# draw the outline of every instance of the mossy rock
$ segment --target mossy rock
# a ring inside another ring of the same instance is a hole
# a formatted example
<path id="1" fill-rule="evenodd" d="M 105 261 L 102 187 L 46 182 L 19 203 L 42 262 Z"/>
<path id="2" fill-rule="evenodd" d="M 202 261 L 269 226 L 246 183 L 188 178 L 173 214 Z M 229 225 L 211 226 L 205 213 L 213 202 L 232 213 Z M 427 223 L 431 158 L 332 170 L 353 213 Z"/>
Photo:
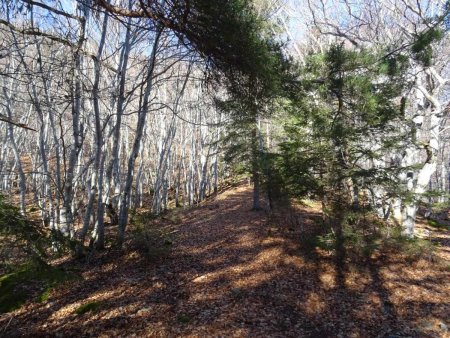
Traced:
<path id="1" fill-rule="evenodd" d="M 61 269 L 42 264 L 32 263 L 23 266 L 11 272 L 0 277 L 0 313 L 6 313 L 16 310 L 28 300 L 36 299 L 41 302 L 47 301 L 53 288 L 58 285 L 64 282 L 75 278 L 74 273 L 69 273 Z"/>
<path id="2" fill-rule="evenodd" d="M 99 301 L 93 301 L 81 305 L 73 312 L 77 314 L 77 315 L 81 315 L 90 312 L 95 312 L 99 310 L 102 305 L 103 304 Z"/>
<path id="3" fill-rule="evenodd" d="M 191 318 L 189 315 L 185 314 L 181 314 L 179 315 L 178 316 L 178 320 L 180 323 L 184 323 L 185 324 L 189 322 L 190 322 Z"/>
<path id="4" fill-rule="evenodd" d="M 23 305 L 30 296 L 30 292 L 23 288 L 18 287 L 19 282 L 17 281 L 21 279 L 14 273 L 4 275 L 0 279 L 0 313 L 5 313 L 13 311 L 19 308 Z"/>
<path id="5" fill-rule="evenodd" d="M 448 225 L 441 223 L 436 220 L 432 219 L 429 219 L 427 222 L 429 226 L 440 229 L 448 229 L 449 227 Z"/>

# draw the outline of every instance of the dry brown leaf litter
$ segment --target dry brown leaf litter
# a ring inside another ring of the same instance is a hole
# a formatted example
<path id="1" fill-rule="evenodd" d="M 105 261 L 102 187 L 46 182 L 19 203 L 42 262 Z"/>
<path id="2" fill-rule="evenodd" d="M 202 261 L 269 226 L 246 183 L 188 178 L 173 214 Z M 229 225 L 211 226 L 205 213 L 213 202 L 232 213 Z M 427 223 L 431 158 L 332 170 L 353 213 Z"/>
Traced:
<path id="1" fill-rule="evenodd" d="M 449 269 L 428 261 L 421 261 L 409 264 L 399 256 L 384 256 L 372 261 L 369 266 L 354 266 L 348 263 L 344 270 L 336 266 L 330 253 L 318 250 L 315 258 L 303 255 L 298 240 L 305 228 L 314 223 L 310 220 L 317 215 L 317 206 L 312 203 L 304 207 L 295 221 L 298 226 L 294 229 L 280 224 L 269 224 L 266 213 L 251 211 L 251 190 L 247 187 L 240 187 L 221 194 L 217 199 L 184 213 L 174 248 L 169 257 L 152 262 L 142 259 L 136 252 L 117 253 L 111 252 L 96 256 L 89 264 L 64 262 L 64 264 L 78 264 L 82 271 L 82 279 L 54 290 L 47 303 L 29 303 L 21 309 L 0 318 L 0 335 L 7 337 L 25 336 L 94 337 L 329 337 L 448 337 L 450 305 Z M 440 231 L 433 234 L 442 244 L 437 255 L 450 263 L 449 233 Z M 73 311 L 81 305 L 93 301 L 102 302 L 98 311 L 77 315 Z"/>

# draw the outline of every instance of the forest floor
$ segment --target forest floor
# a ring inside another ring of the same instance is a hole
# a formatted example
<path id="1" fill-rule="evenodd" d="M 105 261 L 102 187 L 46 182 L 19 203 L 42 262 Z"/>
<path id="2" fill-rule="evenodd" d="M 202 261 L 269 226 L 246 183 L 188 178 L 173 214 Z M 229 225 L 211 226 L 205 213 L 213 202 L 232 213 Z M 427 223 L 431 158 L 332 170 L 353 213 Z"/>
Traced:
<path id="1" fill-rule="evenodd" d="M 108 337 L 113 336 L 136 337 L 400 337 L 449 337 L 450 291 L 450 234 L 448 230 L 430 228 L 430 238 L 441 243 L 437 250 L 437 260 L 423 258 L 413 261 L 406 260 L 403 254 L 376 254 L 359 263 L 344 255 L 340 263 L 331 252 L 310 245 L 302 239 L 308 228 L 315 227 L 320 216 L 318 207 L 312 203 L 299 207 L 295 214 L 289 214 L 294 221 L 271 216 L 264 212 L 251 211 L 251 189 L 241 186 L 227 191 L 216 198 L 190 210 L 180 212 L 176 218 L 161 219 L 160 224 L 170 236 L 174 236 L 170 252 L 151 259 L 144 257 L 138 250 L 110 251 L 95 254 L 85 262 L 62 260 L 55 263 L 78 270 L 80 278 L 55 288 L 44 302 L 29 302 L 18 310 L 0 316 L 0 336 Z"/>

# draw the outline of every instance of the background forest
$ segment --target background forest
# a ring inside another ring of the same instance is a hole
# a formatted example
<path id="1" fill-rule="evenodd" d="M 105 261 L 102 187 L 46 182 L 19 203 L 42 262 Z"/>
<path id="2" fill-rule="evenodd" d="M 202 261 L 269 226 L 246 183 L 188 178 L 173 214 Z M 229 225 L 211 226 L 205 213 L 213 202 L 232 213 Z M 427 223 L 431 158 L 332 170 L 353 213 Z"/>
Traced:
<path id="1" fill-rule="evenodd" d="M 111 0 L 1 0 L 0 5 L 0 232 L 0 312 L 10 312 L 41 297 L 45 303 L 58 284 L 73 285 L 81 273 L 102 275 L 105 264 L 127 265 L 121 261 L 136 251 L 153 261 L 168 259 L 186 267 L 196 262 L 193 251 L 230 236 L 238 225 L 260 223 L 257 232 L 232 238 L 234 242 L 262 235 L 273 239 L 283 233 L 283 251 L 295 246 L 306 262 L 320 251 L 335 267 L 337 289 L 346 289 L 347 263 L 388 266 L 380 257 L 425 260 L 429 272 L 442 274 L 435 281 L 442 290 L 430 325 L 446 333 L 444 300 L 449 298 L 448 272 L 450 165 L 450 1 L 380 0 L 226 0 L 143 1 Z M 341 336 L 384 336 L 390 328 L 399 334 L 426 335 L 428 331 L 404 331 L 406 318 L 412 313 L 402 313 L 384 289 L 379 295 L 383 320 L 392 322 L 380 331 L 369 325 L 361 331 L 340 330 Z M 273 330 L 296 336 L 337 336 L 337 330 L 276 322 Z M 177 301 L 173 314 L 176 325 L 188 324 L 195 316 L 178 303 L 187 296 L 171 290 Z M 73 310 L 80 316 L 101 311 L 103 302 L 93 300 Z M 193 280 L 208 275 L 197 266 L 185 273 L 174 268 L 172 274 Z M 216 327 L 209 333 L 241 336 L 251 334 L 271 335 L 271 331 L 224 331 Z M 1 321 L 0 331 L 24 335 L 9 319 Z M 207 332 L 169 331 L 165 330 L 141 335 L 193 335 Z M 370 267 L 367 274 L 377 290 L 383 285 L 382 278 Z M 244 302 L 242 286 L 233 287 L 230 294 Z M 35 308 L 25 312 L 42 319 Z M 154 272 L 153 278 L 162 278 L 165 272 Z M 189 228 L 204 220 L 203 227 Z M 39 280 L 38 285 L 30 286 L 30 280 Z M 230 247 L 219 245 L 225 254 Z"/>

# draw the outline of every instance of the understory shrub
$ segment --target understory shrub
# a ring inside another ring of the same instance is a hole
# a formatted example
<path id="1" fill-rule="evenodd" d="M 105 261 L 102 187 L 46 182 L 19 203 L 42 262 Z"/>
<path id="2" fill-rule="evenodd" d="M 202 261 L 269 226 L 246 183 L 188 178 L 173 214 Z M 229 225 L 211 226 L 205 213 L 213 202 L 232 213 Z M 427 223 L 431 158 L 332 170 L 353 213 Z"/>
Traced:
<path id="1" fill-rule="evenodd" d="M 4 196 L 0 196 L 0 273 L 8 270 L 10 266 L 17 266 L 31 262 L 37 262 L 44 264 L 47 255 L 46 251 L 50 244 L 49 237 L 40 223 L 30 221 L 20 214 L 19 209 L 6 201 Z"/>
<path id="2" fill-rule="evenodd" d="M 50 235 L 40 224 L 29 220 L 20 214 L 19 209 L 6 201 L 4 197 L 0 195 L 0 313 L 10 312 L 18 308 L 26 301 L 34 298 L 43 302 L 47 300 L 53 287 L 65 281 L 73 278 L 75 274 L 47 265 L 48 254 L 51 243 Z"/>
<path id="3" fill-rule="evenodd" d="M 174 241 L 174 225 L 180 224 L 181 220 L 176 209 L 157 215 L 150 212 L 135 215 L 133 222 L 133 227 L 131 232 L 132 242 L 131 244 L 132 248 L 140 253 L 146 258 L 152 260 L 168 255 Z M 164 220 L 169 222 L 169 224 L 165 224 Z"/>
<path id="4" fill-rule="evenodd" d="M 408 261 L 413 261 L 421 259 L 434 260 L 435 245 L 429 239 L 415 238 L 408 238 L 403 235 L 401 227 L 381 220 L 369 212 L 348 212 L 345 217 L 342 223 L 342 242 L 348 256 L 358 260 L 370 257 L 375 253 L 390 252 L 396 252 L 405 256 Z M 338 246 L 337 244 L 338 240 L 336 232 L 331 229 L 324 234 L 316 236 L 314 240 L 309 239 L 316 246 L 327 251 L 334 252 Z"/>

